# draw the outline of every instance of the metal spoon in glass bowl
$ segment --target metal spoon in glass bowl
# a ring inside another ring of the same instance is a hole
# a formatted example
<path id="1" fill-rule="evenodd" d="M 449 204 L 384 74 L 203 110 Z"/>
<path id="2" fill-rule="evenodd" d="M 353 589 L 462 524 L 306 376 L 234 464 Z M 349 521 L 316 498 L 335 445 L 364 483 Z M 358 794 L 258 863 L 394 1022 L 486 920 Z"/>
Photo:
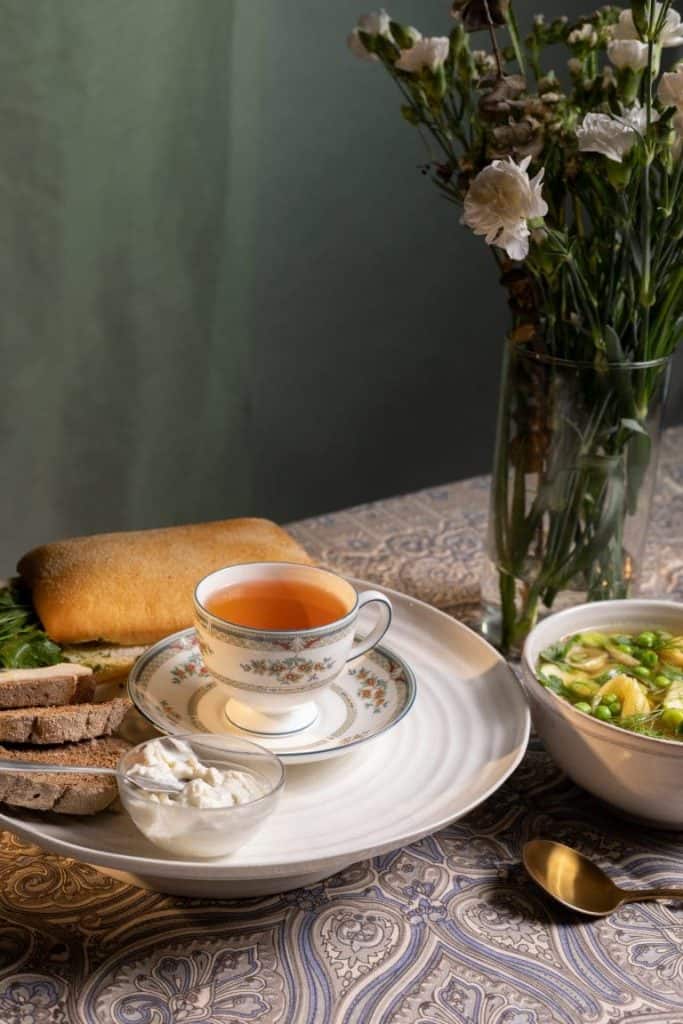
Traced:
<path id="1" fill-rule="evenodd" d="M 0 772 L 17 772 L 61 774 L 91 774 L 109 776 L 116 778 L 119 774 L 116 768 L 89 766 L 63 765 L 30 761 L 13 760 L 9 761 L 0 759 Z M 168 793 L 178 793 L 183 790 L 185 783 L 181 781 L 164 782 L 134 773 L 126 772 L 126 779 L 132 785 L 147 792 Z"/>
<path id="2" fill-rule="evenodd" d="M 598 866 L 577 851 L 563 844 L 551 840 L 535 839 L 525 843 L 522 856 L 525 868 L 537 884 L 566 907 L 593 916 L 607 916 L 625 903 L 662 899 L 683 900 L 683 888 L 662 887 L 638 890 L 624 890 L 617 886 Z"/>

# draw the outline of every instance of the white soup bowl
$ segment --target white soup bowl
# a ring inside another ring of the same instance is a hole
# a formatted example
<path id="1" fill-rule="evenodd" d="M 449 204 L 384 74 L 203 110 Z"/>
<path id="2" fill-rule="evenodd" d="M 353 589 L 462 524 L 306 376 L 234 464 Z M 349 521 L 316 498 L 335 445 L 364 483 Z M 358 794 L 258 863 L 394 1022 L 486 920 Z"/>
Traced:
<path id="1" fill-rule="evenodd" d="M 547 617 L 530 632 L 522 654 L 522 679 L 529 700 L 534 725 L 546 748 L 561 769 L 577 784 L 623 813 L 662 829 L 683 830 L 683 741 L 655 738 L 641 735 L 595 718 L 575 708 L 540 683 L 535 676 L 539 655 L 545 648 L 571 634 L 589 630 L 607 632 L 638 633 L 647 629 L 662 629 L 677 635 L 683 635 L 683 605 L 668 601 L 631 599 L 589 603 Z"/>

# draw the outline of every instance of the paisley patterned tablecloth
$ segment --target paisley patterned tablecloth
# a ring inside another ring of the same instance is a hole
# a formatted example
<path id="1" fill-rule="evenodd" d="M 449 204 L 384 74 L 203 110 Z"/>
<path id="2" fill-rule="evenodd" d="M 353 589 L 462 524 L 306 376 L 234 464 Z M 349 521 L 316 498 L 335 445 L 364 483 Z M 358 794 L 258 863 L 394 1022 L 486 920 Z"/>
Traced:
<path id="1" fill-rule="evenodd" d="M 0 1024 L 353 1024 L 683 1024 L 683 904 L 645 904 L 625 908 L 608 919 L 589 921 L 551 905 L 528 880 L 519 862 L 522 843 L 535 834 L 553 835 L 595 856 L 620 884 L 683 884 L 683 838 L 624 823 L 563 779 L 538 744 L 533 744 L 519 769 L 491 800 L 456 824 L 408 848 L 357 865 L 309 889 L 233 904 L 166 897 L 131 887 L 82 865 L 46 854 L 6 833 L 0 833 Z M 342 571 L 406 591 L 468 619 L 475 615 L 489 484 L 483 477 L 295 524 L 293 531 L 318 559 Z M 683 466 L 679 459 L 683 428 L 667 433 L 651 538 L 649 591 L 683 596 Z"/>

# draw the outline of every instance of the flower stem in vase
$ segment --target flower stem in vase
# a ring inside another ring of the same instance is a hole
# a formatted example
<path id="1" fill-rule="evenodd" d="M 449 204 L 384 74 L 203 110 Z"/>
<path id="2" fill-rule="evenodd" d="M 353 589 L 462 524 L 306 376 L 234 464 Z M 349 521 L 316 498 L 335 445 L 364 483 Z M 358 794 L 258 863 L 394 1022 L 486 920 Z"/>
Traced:
<path id="1" fill-rule="evenodd" d="M 642 547 L 656 460 L 653 456 L 666 377 L 665 365 L 610 364 L 605 367 L 549 357 L 508 343 L 502 388 L 491 505 L 490 559 L 498 575 L 499 633 L 494 637 L 504 652 L 517 651 L 540 614 L 585 600 L 603 600 L 627 596 L 632 587 Z M 647 409 L 646 417 L 635 418 L 636 394 Z"/>

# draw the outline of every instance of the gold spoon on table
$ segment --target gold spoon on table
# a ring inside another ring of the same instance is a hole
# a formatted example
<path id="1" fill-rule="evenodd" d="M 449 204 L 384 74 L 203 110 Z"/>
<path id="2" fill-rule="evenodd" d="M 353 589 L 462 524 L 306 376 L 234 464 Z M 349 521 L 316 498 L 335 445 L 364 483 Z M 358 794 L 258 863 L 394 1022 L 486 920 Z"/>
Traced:
<path id="1" fill-rule="evenodd" d="M 522 856 L 525 868 L 537 884 L 566 907 L 593 916 L 606 916 L 625 903 L 662 899 L 683 900 L 683 888 L 666 887 L 632 890 L 621 889 L 596 865 L 577 851 L 563 844 L 549 840 L 535 839 L 525 843 Z"/>

